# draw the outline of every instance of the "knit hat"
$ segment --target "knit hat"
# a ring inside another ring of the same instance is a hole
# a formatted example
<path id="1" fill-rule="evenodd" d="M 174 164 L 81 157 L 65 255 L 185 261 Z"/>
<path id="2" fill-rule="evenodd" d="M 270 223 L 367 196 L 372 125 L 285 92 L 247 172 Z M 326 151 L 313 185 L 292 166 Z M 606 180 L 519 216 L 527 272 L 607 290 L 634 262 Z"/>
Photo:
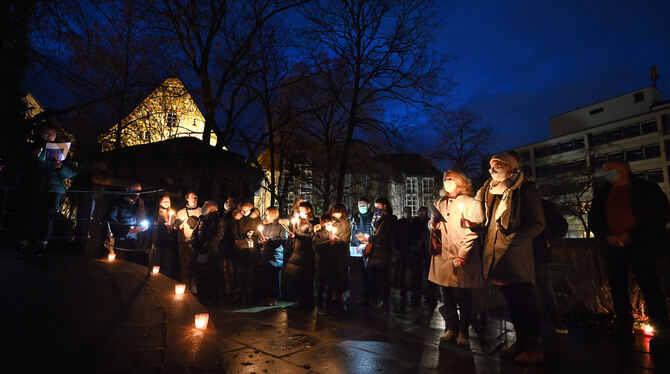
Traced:
<path id="1" fill-rule="evenodd" d="M 490 163 L 496 160 L 504 163 L 510 165 L 514 169 L 518 169 L 520 165 L 519 164 L 520 155 L 514 151 L 505 151 L 494 154 L 491 158 Z"/>

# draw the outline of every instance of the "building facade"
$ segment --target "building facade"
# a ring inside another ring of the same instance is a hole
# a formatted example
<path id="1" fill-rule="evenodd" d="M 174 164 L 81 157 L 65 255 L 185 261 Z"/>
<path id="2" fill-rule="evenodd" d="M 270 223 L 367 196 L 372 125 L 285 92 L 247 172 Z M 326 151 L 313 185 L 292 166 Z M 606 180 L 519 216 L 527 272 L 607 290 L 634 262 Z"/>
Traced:
<path id="1" fill-rule="evenodd" d="M 124 119 L 99 137 L 98 141 L 103 151 L 114 149 L 116 143 L 119 125 L 121 129 L 121 137 L 120 142 L 122 147 L 146 144 L 183 137 L 194 137 L 202 140 L 205 122 L 204 117 L 184 85 L 178 78 L 171 77 L 167 79 L 146 98 Z M 211 133 L 210 145 L 216 145 L 216 135 Z"/>
<path id="2" fill-rule="evenodd" d="M 670 195 L 670 100 L 663 101 L 659 90 L 652 85 L 555 116 L 550 118 L 550 139 L 516 148 L 526 172 L 536 178 L 541 188 L 541 193 L 561 206 L 570 224 L 568 237 L 585 237 L 588 223 L 584 221 L 588 211 L 594 185 L 599 184 L 600 168 L 607 160 L 625 160 L 629 162 L 634 175 L 658 183 L 666 195 Z"/>

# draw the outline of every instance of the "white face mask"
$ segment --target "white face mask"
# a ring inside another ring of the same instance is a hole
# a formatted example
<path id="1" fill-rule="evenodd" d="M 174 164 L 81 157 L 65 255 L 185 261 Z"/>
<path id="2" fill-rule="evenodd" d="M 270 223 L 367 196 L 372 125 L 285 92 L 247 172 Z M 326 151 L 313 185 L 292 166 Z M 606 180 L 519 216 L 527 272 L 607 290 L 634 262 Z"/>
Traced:
<path id="1" fill-rule="evenodd" d="M 403 216 L 405 219 L 409 219 L 410 217 L 410 213 L 406 212 L 404 214 L 403 212 Z"/>
<path id="2" fill-rule="evenodd" d="M 360 213 L 362 214 L 366 214 L 368 210 L 368 207 L 366 206 L 359 206 L 358 208 Z"/>
<path id="3" fill-rule="evenodd" d="M 250 209 L 249 211 L 247 211 L 243 212 L 243 216 L 247 217 L 248 216 L 250 215 L 251 211 Z"/>
<path id="4" fill-rule="evenodd" d="M 452 180 L 445 180 L 443 183 L 444 189 L 449 193 L 451 193 L 455 191 L 457 187 L 456 182 Z"/>
<path id="5" fill-rule="evenodd" d="M 230 203 L 226 202 L 224 204 L 224 208 L 226 211 L 230 211 L 231 209 L 232 208 Z"/>
<path id="6" fill-rule="evenodd" d="M 608 170 L 603 173 L 605 180 L 611 183 L 612 183 L 619 179 L 619 173 L 615 170 Z"/>
<path id="7" fill-rule="evenodd" d="M 307 213 L 305 212 L 301 212 L 300 211 L 299 216 L 302 219 L 306 219 L 307 217 Z"/>
<path id="8" fill-rule="evenodd" d="M 503 169 L 489 168 L 489 172 L 493 180 L 499 182 L 503 181 L 508 178 L 508 173 Z"/>

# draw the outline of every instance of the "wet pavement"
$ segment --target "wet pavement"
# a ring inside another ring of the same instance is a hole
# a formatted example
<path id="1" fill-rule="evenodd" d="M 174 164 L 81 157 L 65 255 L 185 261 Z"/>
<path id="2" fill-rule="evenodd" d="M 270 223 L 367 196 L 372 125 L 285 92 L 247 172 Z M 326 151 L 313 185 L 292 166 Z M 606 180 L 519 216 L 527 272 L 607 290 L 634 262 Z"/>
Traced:
<path id="1" fill-rule="evenodd" d="M 210 324 L 205 331 L 193 328 L 193 316 L 206 310 L 192 295 L 174 296 L 174 281 L 164 276 L 149 276 L 145 267 L 122 261 L 114 263 L 70 254 L 59 254 L 46 261 L 17 261 L 13 252 L 3 249 L 0 253 L 0 272 L 3 346 L 1 364 L 2 372 L 132 373 L 484 373 L 669 373 L 667 364 L 668 353 L 649 353 L 649 341 L 639 335 L 629 348 L 609 342 L 600 331 L 571 326 L 568 336 L 555 335 L 546 325 L 543 335 L 546 362 L 539 366 L 525 367 L 500 358 L 499 350 L 514 340 L 512 325 L 504 319 L 491 317 L 485 328 L 471 328 L 471 347 L 467 349 L 452 343 L 440 343 L 439 339 L 445 324 L 436 309 L 431 311 L 427 306 L 400 308 L 395 297 L 390 313 L 384 314 L 363 306 L 353 307 L 345 314 L 317 316 L 314 311 L 299 310 L 282 303 L 276 307 L 231 307 L 224 305 L 209 306 Z"/>
<path id="2" fill-rule="evenodd" d="M 500 358 L 499 350 L 514 341 L 514 333 L 510 323 L 500 319 L 491 319 L 485 328 L 471 329 L 471 348 L 467 349 L 453 343 L 440 343 L 439 337 L 444 330 L 444 323 L 437 310 L 429 311 L 427 305 L 420 308 L 401 308 L 397 305 L 387 314 L 379 313 L 367 307 L 355 307 L 345 314 L 318 316 L 313 312 L 291 308 L 276 308 L 253 312 L 236 312 L 234 308 L 222 305 L 209 308 L 226 351 L 224 358 L 226 372 L 233 373 L 644 373 L 663 372 L 659 367 L 662 354 L 649 354 L 649 342 L 639 335 L 629 350 L 610 342 L 599 332 L 571 327 L 569 335 L 557 335 L 547 328 L 543 335 L 546 363 L 528 368 Z"/>

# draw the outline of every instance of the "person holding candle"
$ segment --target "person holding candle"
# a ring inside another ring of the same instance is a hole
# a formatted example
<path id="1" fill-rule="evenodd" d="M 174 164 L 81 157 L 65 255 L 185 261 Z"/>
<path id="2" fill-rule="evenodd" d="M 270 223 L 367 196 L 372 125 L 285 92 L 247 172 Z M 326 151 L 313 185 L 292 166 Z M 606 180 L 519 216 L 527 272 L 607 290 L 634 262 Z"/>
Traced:
<path id="1" fill-rule="evenodd" d="M 235 287 L 234 259 L 235 249 L 235 234 L 233 228 L 233 214 L 236 208 L 236 200 L 232 197 L 228 197 L 224 203 L 221 213 L 223 217 L 225 226 L 222 253 L 223 284 L 224 293 L 223 300 L 227 302 L 233 299 Z"/>
<path id="2" fill-rule="evenodd" d="M 235 283 L 236 287 L 234 293 L 233 304 L 249 304 L 252 300 L 254 289 L 254 273 L 258 255 L 257 251 L 260 244 L 260 234 L 258 230 L 259 225 L 262 223 L 259 212 L 250 201 L 243 201 L 238 208 L 233 214 L 233 223 L 235 243 L 234 264 L 236 278 Z"/>
<path id="3" fill-rule="evenodd" d="M 336 203 L 327 211 L 333 219 L 333 233 L 336 240 L 335 245 L 336 247 L 338 268 L 336 276 L 336 295 L 337 299 L 335 307 L 337 311 L 343 312 L 347 311 L 345 296 L 349 286 L 350 249 L 351 232 L 351 225 L 346 207 L 341 203 Z"/>
<path id="4" fill-rule="evenodd" d="M 393 213 L 391 203 L 384 197 L 380 196 L 375 201 L 375 212 L 371 227 L 373 234 L 368 237 L 359 236 L 359 240 L 370 245 L 365 248 L 370 250 L 364 256 L 364 265 L 370 286 L 370 295 L 376 297 L 376 309 L 385 313 L 389 311 L 389 306 L 388 301 L 390 293 L 389 272 L 391 264 L 392 251 L 395 234 L 397 218 Z"/>
<path id="5" fill-rule="evenodd" d="M 282 268 L 284 247 L 286 244 L 286 239 L 287 235 L 286 231 L 278 221 L 279 215 L 279 210 L 275 207 L 270 207 L 266 209 L 265 218 L 262 225 L 259 230 L 261 237 L 261 251 L 259 268 L 258 287 L 264 305 L 271 306 L 275 305 L 280 295 L 280 272 Z"/>
<path id="6" fill-rule="evenodd" d="M 190 272 L 190 276 L 195 279 L 199 299 L 203 304 L 216 303 L 218 294 L 218 282 L 221 269 L 221 252 L 225 231 L 225 222 L 218 208 L 218 204 L 213 201 L 206 201 L 203 205 L 203 213 L 192 234 L 191 243 L 193 250 L 193 257 L 190 262 L 191 266 Z"/>
<path id="7" fill-rule="evenodd" d="M 336 245 L 337 238 L 334 232 L 333 219 L 331 215 L 327 213 L 321 216 L 320 221 L 314 228 L 315 232 L 313 240 L 315 259 L 315 273 L 317 297 L 317 314 L 322 315 L 334 310 L 332 303 L 333 298 L 336 293 L 336 283 L 338 271 L 338 249 Z"/>
<path id="8" fill-rule="evenodd" d="M 526 176 L 520 168 L 518 153 L 510 151 L 497 153 L 491 157 L 489 172 L 491 176 L 477 192 L 476 198 L 485 214 L 482 228 L 484 232 L 483 267 L 483 275 L 488 282 L 499 287 L 503 294 L 512 319 L 516 335 L 515 343 L 501 351 L 502 356 L 523 364 L 541 363 L 544 359 L 541 342 L 539 313 L 534 285 L 535 275 L 533 252 L 533 239 L 545 229 L 545 222 L 542 204 L 534 181 Z"/>
<path id="9" fill-rule="evenodd" d="M 312 241 L 314 233 L 313 227 L 319 223 L 314 217 L 311 203 L 305 201 L 299 204 L 299 221 L 296 228 L 289 234 L 289 238 L 293 238 L 293 251 L 288 261 L 285 272 L 287 276 L 291 278 L 291 282 L 296 294 L 295 296 L 298 307 L 309 309 L 313 308 L 314 304 L 314 254 Z"/>
<path id="10" fill-rule="evenodd" d="M 446 332 L 439 338 L 443 341 L 456 340 L 459 345 L 469 346 L 469 330 L 472 314 L 472 289 L 482 286 L 484 282 L 481 270 L 481 263 L 480 251 L 476 248 L 478 236 L 470 228 L 466 221 L 475 222 L 480 222 L 482 218 L 476 202 L 471 195 L 471 181 L 462 173 L 451 169 L 444 173 L 442 197 L 434 204 L 441 214 L 441 219 L 434 217 L 432 222 L 433 230 L 440 230 L 441 244 L 440 252 L 432 255 L 428 277 L 428 281 L 440 285 L 443 303 L 440 311 L 446 323 Z"/>
<path id="11" fill-rule="evenodd" d="M 128 193 L 119 196 L 113 204 L 112 208 L 106 217 L 108 233 L 108 238 L 113 239 L 113 247 L 119 258 L 126 259 L 137 263 L 146 265 L 146 254 L 134 251 L 138 246 L 138 234 L 144 231 L 147 227 L 140 224 L 146 220 L 146 212 L 143 199 L 139 196 L 143 187 L 138 183 L 133 183 L 126 189 Z M 120 252 L 115 248 L 121 248 Z"/>
<path id="12" fill-rule="evenodd" d="M 156 235 L 156 252 L 154 253 L 153 264 L 160 266 L 160 272 L 165 275 L 174 279 L 178 278 L 179 271 L 177 267 L 178 263 L 178 231 L 175 226 L 176 216 L 174 211 L 171 206 L 171 200 L 169 195 L 162 195 L 159 202 L 157 234 Z"/>
<path id="13" fill-rule="evenodd" d="M 357 203 L 357 213 L 351 217 L 351 230 L 352 234 L 351 239 L 351 245 L 357 248 L 357 249 L 361 254 L 366 244 L 362 242 L 357 238 L 357 235 L 368 235 L 372 234 L 372 230 L 371 225 L 374 214 L 370 207 L 370 203 L 367 197 L 360 197 Z M 360 259 L 358 259 L 352 263 L 352 272 L 355 265 L 359 267 L 360 276 L 362 281 L 363 297 L 356 303 L 359 305 L 369 305 L 370 299 L 370 285 L 368 281 L 368 275 L 365 267 Z"/>
<path id="14" fill-rule="evenodd" d="M 178 238 L 179 258 L 181 267 L 180 272 L 180 280 L 186 284 L 196 295 L 197 291 L 194 288 L 193 282 L 188 277 L 188 270 L 190 267 L 190 261 L 192 254 L 191 237 L 194 230 L 202 213 L 202 209 L 198 207 L 198 195 L 193 191 L 187 191 L 184 196 L 186 202 L 185 207 L 177 212 L 177 220 L 179 229 Z"/>
<path id="15" fill-rule="evenodd" d="M 668 250 L 668 233 L 667 228 L 670 221 L 670 205 L 666 196 L 657 183 L 637 177 L 631 173 L 631 167 L 627 162 L 618 160 L 605 163 L 602 169 L 605 182 L 595 190 L 589 215 L 590 226 L 595 236 L 600 241 L 601 253 L 605 260 L 616 320 L 609 337 L 618 342 L 629 343 L 633 337 L 632 331 L 634 320 L 631 311 L 629 291 L 629 267 L 634 274 L 646 303 L 646 311 L 653 325 L 653 338 L 651 342 L 651 350 L 667 347 L 670 336 L 670 322 L 665 298 L 657 270 L 658 257 Z"/>

